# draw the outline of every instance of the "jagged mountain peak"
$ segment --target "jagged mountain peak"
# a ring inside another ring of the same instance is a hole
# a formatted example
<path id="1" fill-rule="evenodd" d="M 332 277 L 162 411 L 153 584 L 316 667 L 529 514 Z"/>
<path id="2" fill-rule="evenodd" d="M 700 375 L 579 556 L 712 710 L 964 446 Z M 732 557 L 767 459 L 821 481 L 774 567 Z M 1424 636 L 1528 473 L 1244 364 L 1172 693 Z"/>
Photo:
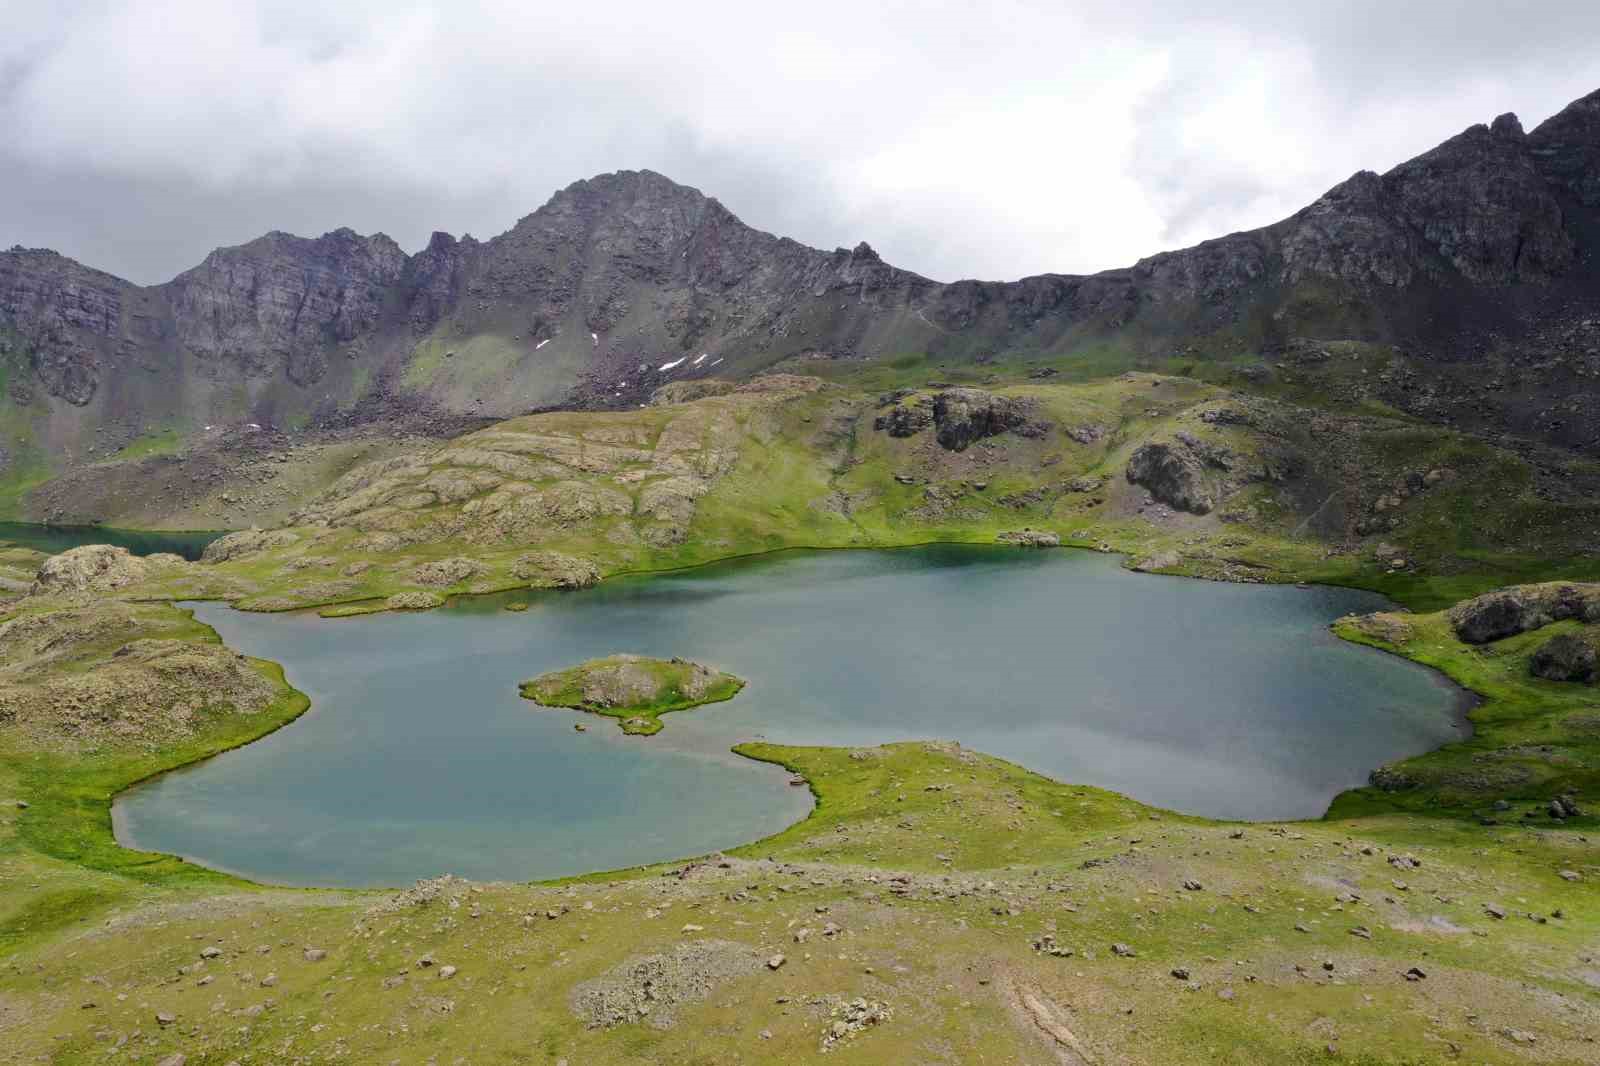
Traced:
<path id="1" fill-rule="evenodd" d="M 30 439 L 0 440 L 0 463 L 45 439 L 60 453 L 107 421 L 138 428 L 158 419 L 187 426 L 241 418 L 260 423 L 378 418 L 398 408 L 499 416 L 559 404 L 628 404 L 646 398 L 661 374 L 745 374 L 797 353 L 856 358 L 919 354 L 950 361 L 1008 353 L 1061 356 L 1087 345 L 1114 345 L 1131 360 L 1181 347 L 1268 351 L 1317 336 L 1393 342 L 1444 361 L 1549 332 L 1551 320 L 1593 321 L 1600 305 L 1600 91 L 1576 101 L 1526 134 L 1513 114 L 1473 126 L 1385 172 L 1359 171 L 1286 220 L 1085 277 L 1049 273 L 1015 282 L 934 282 L 886 263 L 868 243 L 826 252 L 748 226 L 713 197 L 651 170 L 618 170 L 571 183 L 505 233 L 485 241 L 439 232 L 410 257 L 388 236 L 337 229 L 312 239 L 276 231 L 216 252 L 167 284 L 143 289 L 48 252 L 0 252 L 0 338 L 11 404 Z"/>

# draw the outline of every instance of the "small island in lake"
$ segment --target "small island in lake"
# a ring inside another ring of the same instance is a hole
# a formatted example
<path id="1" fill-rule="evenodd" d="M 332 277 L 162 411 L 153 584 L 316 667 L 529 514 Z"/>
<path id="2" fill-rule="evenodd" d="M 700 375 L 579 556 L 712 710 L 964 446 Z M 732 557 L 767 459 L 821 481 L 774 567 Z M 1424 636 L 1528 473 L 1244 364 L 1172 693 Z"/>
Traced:
<path id="1" fill-rule="evenodd" d="M 651 735 L 661 730 L 660 715 L 733 698 L 744 686 L 744 680 L 679 658 L 659 659 L 624 654 L 592 660 L 567 669 L 548 673 L 520 684 L 521 695 L 543 706 L 576 709 L 615 717 L 626 734 Z"/>

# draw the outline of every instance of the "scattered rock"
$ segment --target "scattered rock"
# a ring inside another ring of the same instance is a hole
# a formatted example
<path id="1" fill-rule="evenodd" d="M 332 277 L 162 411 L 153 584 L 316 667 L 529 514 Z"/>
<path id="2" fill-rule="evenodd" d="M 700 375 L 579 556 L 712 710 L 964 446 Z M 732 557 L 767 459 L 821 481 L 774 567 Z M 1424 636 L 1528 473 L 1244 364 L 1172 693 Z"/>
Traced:
<path id="1" fill-rule="evenodd" d="M 672 951 L 631 958 L 596 978 L 581 983 L 573 989 L 569 1001 L 572 1012 L 590 1028 L 607 1028 L 621 1024 L 647 1021 L 653 1028 L 667 1028 L 674 1024 L 677 1006 L 704 1000 L 718 986 L 730 980 L 764 971 L 768 961 L 748 946 L 720 940 L 698 940 L 677 945 Z"/>
<path id="2" fill-rule="evenodd" d="M 832 1012 L 833 1021 L 825 1029 L 820 1050 L 826 1054 L 842 1042 L 852 1038 L 865 1029 L 877 1026 L 891 1020 L 892 1012 L 888 1005 L 878 1001 L 856 998 L 834 1008 Z"/>

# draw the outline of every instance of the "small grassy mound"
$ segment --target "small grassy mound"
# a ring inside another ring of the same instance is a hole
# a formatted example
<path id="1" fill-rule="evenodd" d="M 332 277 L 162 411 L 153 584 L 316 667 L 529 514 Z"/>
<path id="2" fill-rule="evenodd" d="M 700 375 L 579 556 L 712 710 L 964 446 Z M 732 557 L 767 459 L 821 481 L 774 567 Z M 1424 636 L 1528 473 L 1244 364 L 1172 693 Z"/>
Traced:
<path id="1" fill-rule="evenodd" d="M 745 685 L 743 679 L 677 658 L 667 660 L 631 655 L 616 655 L 589 661 L 568 669 L 552 672 L 520 684 L 521 695 L 543 706 L 577 709 L 618 718 L 621 727 L 627 734 L 648 735 L 661 731 L 660 715 L 733 698 Z"/>

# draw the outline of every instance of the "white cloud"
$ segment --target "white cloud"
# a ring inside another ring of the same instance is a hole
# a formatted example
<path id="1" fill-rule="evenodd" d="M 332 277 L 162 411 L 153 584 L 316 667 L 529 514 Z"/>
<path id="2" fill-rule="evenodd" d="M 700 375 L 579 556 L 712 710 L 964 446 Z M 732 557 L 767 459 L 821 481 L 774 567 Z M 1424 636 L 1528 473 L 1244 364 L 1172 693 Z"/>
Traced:
<path id="1" fill-rule="evenodd" d="M 604 170 L 648 166 L 716 195 L 750 223 L 824 247 L 869 239 L 887 259 L 941 278 L 1091 270 L 1284 216 L 1360 167 L 1384 168 L 1497 111 L 1517 108 L 1532 123 L 1600 83 L 1600 4 L 1544 4 L 1537 20 L 1497 3 L 1285 5 L 1251 0 L 1218 17 L 1169 0 L 1076 3 L 810 3 L 802 9 L 706 2 L 546 5 L 499 0 L 327 1 L 104 0 L 47 4 L 0 0 L 0 239 L 50 244 L 149 281 L 198 260 L 196 241 L 247 240 L 259 227 L 383 229 L 414 248 L 435 228 L 497 233 L 570 181 Z M 93 224 L 74 216 L 66 189 L 96 200 Z"/>

